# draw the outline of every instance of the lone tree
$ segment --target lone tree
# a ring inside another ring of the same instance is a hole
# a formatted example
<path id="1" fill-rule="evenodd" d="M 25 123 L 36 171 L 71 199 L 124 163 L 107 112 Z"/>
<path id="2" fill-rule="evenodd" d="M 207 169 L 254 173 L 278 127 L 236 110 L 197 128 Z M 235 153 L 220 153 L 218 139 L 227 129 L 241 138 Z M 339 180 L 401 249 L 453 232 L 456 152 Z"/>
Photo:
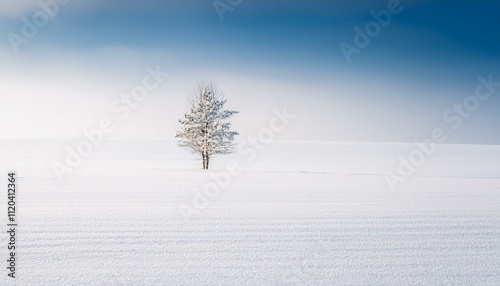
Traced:
<path id="1" fill-rule="evenodd" d="M 190 109 L 179 122 L 182 126 L 181 130 L 177 132 L 176 138 L 180 138 L 179 145 L 190 148 L 193 152 L 201 155 L 203 160 L 203 169 L 209 169 L 210 158 L 215 154 L 227 154 L 232 152 L 234 148 L 234 139 L 238 132 L 230 130 L 231 126 L 229 120 L 233 115 L 238 113 L 238 111 L 227 110 L 223 109 L 226 102 L 221 93 L 212 83 L 203 83 L 198 86 L 189 103 Z"/>

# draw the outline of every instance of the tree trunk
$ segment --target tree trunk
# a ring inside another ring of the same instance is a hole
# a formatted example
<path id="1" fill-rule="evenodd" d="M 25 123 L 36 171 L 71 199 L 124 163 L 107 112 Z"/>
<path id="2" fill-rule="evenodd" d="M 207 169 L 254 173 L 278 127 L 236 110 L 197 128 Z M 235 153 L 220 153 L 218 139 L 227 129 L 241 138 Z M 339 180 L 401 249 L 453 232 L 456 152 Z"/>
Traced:
<path id="1" fill-rule="evenodd" d="M 209 166 L 209 154 L 206 152 L 202 152 L 203 164 L 203 169 L 208 170 Z"/>

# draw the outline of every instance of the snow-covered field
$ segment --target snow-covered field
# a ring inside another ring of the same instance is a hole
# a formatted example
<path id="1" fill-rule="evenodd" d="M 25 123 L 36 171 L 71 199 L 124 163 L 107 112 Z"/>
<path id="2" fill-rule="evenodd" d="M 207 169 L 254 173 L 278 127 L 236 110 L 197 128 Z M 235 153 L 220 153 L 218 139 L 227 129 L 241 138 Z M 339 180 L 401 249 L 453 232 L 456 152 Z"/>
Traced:
<path id="1" fill-rule="evenodd" d="M 225 169 L 227 162 L 234 160 L 240 162 L 243 172 L 231 178 L 230 184 L 204 206 L 197 215 L 185 220 L 179 209 L 180 205 L 192 206 L 196 190 L 213 181 L 209 172 L 202 171 L 200 161 L 171 142 L 107 142 L 100 146 L 72 173 L 59 182 L 50 166 L 53 160 L 64 161 L 66 143 L 44 141 L 30 142 L 3 141 L 0 145 L 0 172 L 4 185 L 1 198 L 2 224 L 6 231 L 6 171 L 16 170 L 20 176 L 18 199 L 18 254 L 17 285 L 412 285 L 500 285 L 500 146 L 443 145 L 407 180 L 391 191 L 383 175 L 387 171 L 396 172 L 399 155 L 406 155 L 416 148 L 411 144 L 281 142 L 266 147 L 251 161 L 248 155 L 236 154 L 217 158 L 211 167 L 214 173 Z M 1 230 L 0 245 L 3 262 L 7 259 L 7 233 Z M 0 265 L 3 272 L 1 284 L 15 284 L 7 276 L 6 265 Z"/>

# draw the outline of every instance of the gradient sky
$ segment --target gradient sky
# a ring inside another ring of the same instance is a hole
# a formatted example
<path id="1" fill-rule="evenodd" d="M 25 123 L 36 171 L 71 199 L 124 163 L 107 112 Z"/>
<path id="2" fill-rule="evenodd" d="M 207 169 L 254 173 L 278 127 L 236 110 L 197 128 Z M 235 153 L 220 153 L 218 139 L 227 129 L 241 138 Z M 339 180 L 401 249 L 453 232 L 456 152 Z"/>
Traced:
<path id="1" fill-rule="evenodd" d="M 356 27 L 364 28 L 373 18 L 370 12 L 385 9 L 389 1 L 283 1 L 245 0 L 232 11 L 224 13 L 224 21 L 220 19 L 211 0 L 157 1 L 134 1 L 124 0 L 94 1 L 72 0 L 59 7 L 59 12 L 15 53 L 7 35 L 12 32 L 22 36 L 24 18 L 31 22 L 35 13 L 42 10 L 38 0 L 14 1 L 0 0 L 0 139 L 81 137 L 84 129 L 94 129 L 102 118 L 111 117 L 116 124 L 116 130 L 108 139 L 134 139 L 149 140 L 174 138 L 177 121 L 186 109 L 186 99 L 200 81 L 209 80 L 217 84 L 228 100 L 228 107 L 242 112 L 234 118 L 234 127 L 245 137 L 257 134 L 271 120 L 273 108 L 281 109 L 285 106 L 298 116 L 277 139 L 294 140 L 411 142 L 428 138 L 434 128 L 443 128 L 449 136 L 447 143 L 500 144 L 500 88 L 455 130 L 442 118 L 445 111 L 474 93 L 480 75 L 500 80 L 500 0 L 472 1 L 451 0 L 431 1 L 401 0 L 402 11 L 358 54 L 353 54 L 351 63 L 347 62 L 339 46 L 343 42 L 353 44 Z M 146 66 L 158 66 L 170 74 L 168 80 L 151 94 L 126 120 L 120 121 L 109 111 L 112 102 L 135 87 L 146 73 Z"/>

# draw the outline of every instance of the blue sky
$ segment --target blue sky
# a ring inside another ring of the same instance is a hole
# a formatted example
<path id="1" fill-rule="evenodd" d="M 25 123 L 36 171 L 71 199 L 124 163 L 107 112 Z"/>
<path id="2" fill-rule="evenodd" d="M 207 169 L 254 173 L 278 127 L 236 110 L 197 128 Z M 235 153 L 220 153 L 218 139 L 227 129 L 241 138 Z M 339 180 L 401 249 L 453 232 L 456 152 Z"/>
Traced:
<path id="1" fill-rule="evenodd" d="M 234 123 L 244 136 L 255 135 L 267 124 L 274 108 L 286 106 L 297 114 L 297 120 L 278 138 L 292 140 L 371 141 L 411 142 L 428 137 L 434 128 L 442 127 L 449 132 L 449 143 L 500 144 L 500 92 L 495 92 L 472 113 L 457 130 L 450 129 L 450 123 L 443 120 L 443 113 L 473 94 L 480 75 L 500 80 L 500 1 L 400 1 L 401 13 L 391 15 L 391 19 L 359 54 L 353 54 L 349 64 L 339 46 L 343 42 L 354 45 L 355 27 L 363 29 L 373 18 L 372 13 L 387 9 L 389 1 L 245 1 L 225 13 L 223 22 L 211 1 L 85 1 L 73 0 L 60 6 L 55 16 L 15 53 L 7 35 L 12 32 L 22 36 L 23 16 L 31 22 L 34 15 L 42 9 L 38 1 L 13 2 L 1 0 L 0 5 L 0 59 L 4 63 L 0 68 L 0 95 L 3 102 L 0 108 L 0 138 L 24 138 L 79 137 L 84 129 L 94 128 L 100 119 L 109 115 L 109 105 L 123 93 L 133 88 L 145 74 L 145 67 L 159 65 L 170 74 L 169 80 L 152 94 L 111 136 L 116 139 L 169 139 L 175 134 L 176 120 L 185 110 L 185 99 L 200 80 L 213 80 L 224 91 L 231 107 L 241 111 Z"/>

